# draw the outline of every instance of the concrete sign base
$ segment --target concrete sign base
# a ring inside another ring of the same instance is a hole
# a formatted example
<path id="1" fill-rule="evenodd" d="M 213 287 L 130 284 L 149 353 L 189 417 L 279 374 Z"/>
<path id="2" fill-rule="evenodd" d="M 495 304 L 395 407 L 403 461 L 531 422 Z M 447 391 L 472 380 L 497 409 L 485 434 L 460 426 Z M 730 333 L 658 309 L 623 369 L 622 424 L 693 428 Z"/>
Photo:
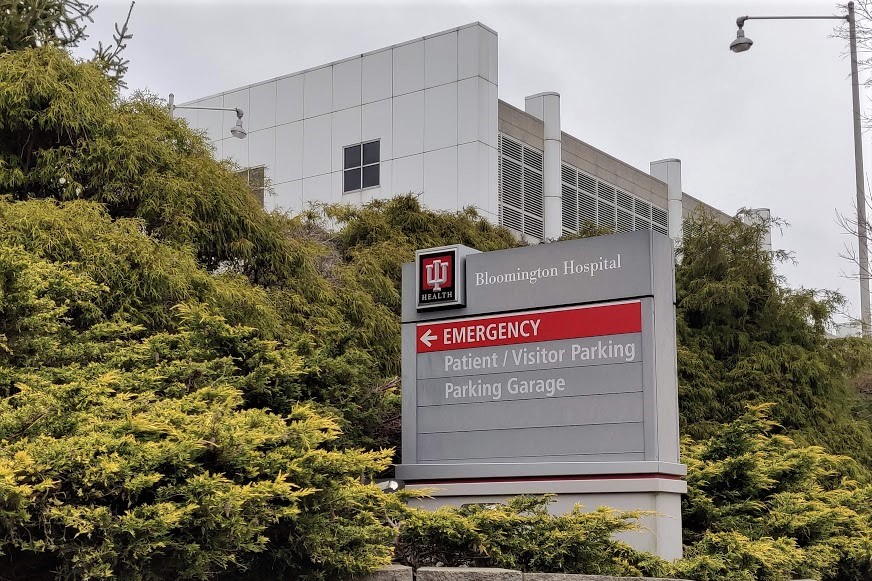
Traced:
<path id="1" fill-rule="evenodd" d="M 511 496 L 553 494 L 558 495 L 548 510 L 553 514 L 566 514 L 578 503 L 591 511 L 603 505 L 618 510 L 641 510 L 656 513 L 640 519 L 641 529 L 620 534 L 615 537 L 639 550 L 649 552 L 667 560 L 680 559 L 682 554 L 681 515 L 681 495 L 687 492 L 686 482 L 675 477 L 640 475 L 616 475 L 592 477 L 588 479 L 478 481 L 474 480 L 458 482 L 447 481 L 424 484 L 405 484 L 408 490 L 427 490 L 430 497 L 414 501 L 410 505 L 432 510 L 447 505 L 486 504 L 505 503 Z"/>

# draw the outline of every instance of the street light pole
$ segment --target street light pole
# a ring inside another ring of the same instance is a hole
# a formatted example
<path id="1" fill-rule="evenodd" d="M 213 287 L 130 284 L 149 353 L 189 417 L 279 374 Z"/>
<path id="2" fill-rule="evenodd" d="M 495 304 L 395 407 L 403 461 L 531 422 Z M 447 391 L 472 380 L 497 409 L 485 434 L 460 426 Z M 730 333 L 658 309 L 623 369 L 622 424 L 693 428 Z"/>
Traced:
<path id="1" fill-rule="evenodd" d="M 858 256 L 860 264 L 861 322 L 862 333 L 864 337 L 869 337 L 872 332 L 872 318 L 870 318 L 870 279 L 868 255 L 868 243 L 866 213 L 866 201 L 864 185 L 864 175 L 862 145 L 857 49 L 854 2 L 849 2 L 847 19 L 849 26 L 852 89 L 854 145 L 857 212 L 857 225 L 859 249 Z"/>
<path id="2" fill-rule="evenodd" d="M 861 119 L 859 99 L 859 88 L 854 1 L 847 3 L 848 14 L 844 16 L 744 16 L 737 18 L 737 38 L 730 44 L 730 49 L 737 53 L 747 51 L 753 43 L 750 38 L 745 37 L 743 28 L 745 21 L 753 19 L 762 20 L 803 20 L 834 19 L 848 21 L 851 63 L 853 123 L 857 217 L 857 232 L 859 248 L 858 254 L 860 277 L 861 330 L 864 337 L 872 337 L 872 315 L 870 315 L 870 281 L 867 228 L 861 129 Z"/>

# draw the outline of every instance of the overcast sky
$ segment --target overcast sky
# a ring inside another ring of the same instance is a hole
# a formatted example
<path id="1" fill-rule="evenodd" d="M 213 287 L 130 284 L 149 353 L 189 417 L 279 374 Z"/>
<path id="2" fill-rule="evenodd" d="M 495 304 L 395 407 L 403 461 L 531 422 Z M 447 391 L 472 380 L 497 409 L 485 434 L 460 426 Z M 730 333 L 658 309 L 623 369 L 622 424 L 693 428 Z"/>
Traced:
<path id="1" fill-rule="evenodd" d="M 780 267 L 790 285 L 839 290 L 850 300 L 851 313 L 859 312 L 858 283 L 841 275 L 852 267 L 838 256 L 846 243 L 856 247 L 856 239 L 842 232 L 836 213 L 854 214 L 855 191 L 849 65 L 846 42 L 831 37 L 835 21 L 749 21 L 744 28 L 755 44 L 751 51 L 737 55 L 729 52 L 737 15 L 832 14 L 841 12 L 834 3 L 735 1 L 670 3 L 652 0 L 629 2 L 405 2 L 401 3 L 280 1 L 137 0 L 131 23 L 133 37 L 125 54 L 131 60 L 127 81 L 131 88 L 146 88 L 164 97 L 171 92 L 182 102 L 301 70 L 479 20 L 499 34 L 499 98 L 523 109 L 524 96 L 548 90 L 562 94 L 562 130 L 646 172 L 650 161 L 672 156 L 682 159 L 683 191 L 731 214 L 741 207 L 767 207 L 791 225 L 782 232 L 773 232 L 773 246 L 794 252 L 798 264 Z M 88 44 L 110 40 L 113 23 L 124 18 L 127 3 L 103 0 L 95 15 Z M 863 133 L 867 173 L 872 172 L 870 133 Z M 862 107 L 872 112 L 866 89 L 861 94 Z"/>

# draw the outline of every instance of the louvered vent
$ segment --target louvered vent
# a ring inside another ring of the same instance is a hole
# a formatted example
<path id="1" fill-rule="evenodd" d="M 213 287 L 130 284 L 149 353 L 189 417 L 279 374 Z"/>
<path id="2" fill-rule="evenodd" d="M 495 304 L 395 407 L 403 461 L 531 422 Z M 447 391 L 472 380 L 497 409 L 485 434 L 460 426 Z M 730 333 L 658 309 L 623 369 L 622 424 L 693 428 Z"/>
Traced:
<path id="1" fill-rule="evenodd" d="M 574 188 L 577 186 L 577 173 L 575 169 L 570 166 L 563 164 L 561 170 L 562 181 L 567 184 Z"/>
<path id="2" fill-rule="evenodd" d="M 541 173 L 543 170 L 543 154 L 524 145 L 523 150 L 524 164 Z"/>
<path id="3" fill-rule="evenodd" d="M 579 189 L 588 193 L 595 196 L 597 189 L 597 180 L 591 176 L 578 172 L 578 185 Z"/>
<path id="4" fill-rule="evenodd" d="M 525 167 L 524 170 L 524 204 L 523 208 L 526 213 L 531 214 L 535 217 L 542 217 L 543 195 L 543 175 Z"/>
<path id="5" fill-rule="evenodd" d="M 528 234 L 537 238 L 541 240 L 544 236 L 543 220 L 534 218 L 527 216 L 525 219 L 525 226 Z"/>
<path id="6" fill-rule="evenodd" d="M 521 212 L 510 207 L 504 206 L 502 210 L 503 212 L 502 216 L 503 220 L 502 224 L 505 226 L 518 231 L 523 231 L 523 217 Z"/>
<path id="7" fill-rule="evenodd" d="M 502 159 L 503 202 L 513 206 L 520 210 L 523 202 L 523 171 L 521 165 L 509 159 Z"/>
<path id="8" fill-rule="evenodd" d="M 612 231 L 623 232 L 652 229 L 667 235 L 667 211 L 563 162 L 561 168 L 562 192 L 563 231 L 567 233 L 577 232 L 584 225 L 595 225 Z M 544 234 L 543 215 L 543 153 L 507 136 L 501 134 L 499 141 L 498 167 L 499 177 L 499 218 L 501 224 L 526 235 L 541 240 Z"/>
<path id="9" fill-rule="evenodd" d="M 564 220 L 563 225 L 564 231 L 571 232 L 585 225 L 593 225 L 619 232 L 654 229 L 665 234 L 666 224 L 665 219 L 666 211 L 632 194 L 600 180 L 564 162 L 561 169 Z M 663 219 L 662 227 L 656 223 L 656 219 Z M 658 213 L 656 218 L 652 218 L 652 210 Z M 571 187 L 574 180 L 577 187 Z"/>
<path id="10" fill-rule="evenodd" d="M 630 194 L 621 190 L 617 190 L 617 204 L 619 208 L 622 208 L 631 212 L 634 210 L 633 201 L 633 196 Z"/>
<path id="11" fill-rule="evenodd" d="M 598 204 L 598 217 L 597 226 L 614 231 L 615 229 L 615 216 L 616 210 L 614 206 L 602 200 L 600 200 Z"/>
<path id="12" fill-rule="evenodd" d="M 541 239 L 543 235 L 543 177 L 542 173 L 543 153 L 504 135 L 500 135 L 499 144 L 499 215 L 501 224 L 532 237 Z"/>
<path id="13" fill-rule="evenodd" d="M 596 211 L 597 203 L 595 198 L 591 195 L 581 192 L 579 193 L 579 224 L 582 225 L 586 224 L 593 225 L 597 225 L 597 215 Z"/>
<path id="14" fill-rule="evenodd" d="M 668 235 L 668 216 L 667 211 L 657 207 L 652 207 L 652 229 L 662 234 Z"/>
<path id="15" fill-rule="evenodd" d="M 578 195 L 576 189 L 565 184 L 562 187 L 562 211 L 563 229 L 568 232 L 572 233 L 577 231 L 579 227 L 578 214 Z"/>
<path id="16" fill-rule="evenodd" d="M 597 193 L 599 198 L 614 204 L 615 198 L 615 187 L 605 182 L 599 181 L 597 184 Z"/>
<path id="17" fill-rule="evenodd" d="M 642 200 L 638 198 L 635 198 L 635 211 L 637 218 L 642 218 L 646 220 L 646 221 L 650 221 L 651 217 L 651 204 Z"/>
<path id="18" fill-rule="evenodd" d="M 634 218 L 632 213 L 618 207 L 617 214 L 617 223 L 616 232 L 629 232 L 634 230 Z"/>
<path id="19" fill-rule="evenodd" d="M 501 141 L 501 154 L 520 163 L 522 162 L 522 146 L 518 143 L 508 139 L 503 138 Z"/>

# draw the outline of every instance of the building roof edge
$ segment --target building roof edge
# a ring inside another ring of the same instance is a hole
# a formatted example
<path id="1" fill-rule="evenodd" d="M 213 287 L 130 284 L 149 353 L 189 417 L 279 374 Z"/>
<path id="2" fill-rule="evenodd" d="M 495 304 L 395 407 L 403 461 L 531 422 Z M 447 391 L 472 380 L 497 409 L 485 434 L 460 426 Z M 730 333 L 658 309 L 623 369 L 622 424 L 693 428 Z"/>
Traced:
<path id="1" fill-rule="evenodd" d="M 496 31 L 479 21 L 475 21 L 470 23 L 424 36 L 416 38 L 358 54 L 305 69 L 278 76 L 265 80 L 237 87 L 224 91 L 180 103 L 180 106 L 187 105 L 235 92 L 263 85 L 343 63 L 355 59 L 404 46 L 416 42 L 440 36 L 472 27 L 478 26 L 498 36 Z"/>

